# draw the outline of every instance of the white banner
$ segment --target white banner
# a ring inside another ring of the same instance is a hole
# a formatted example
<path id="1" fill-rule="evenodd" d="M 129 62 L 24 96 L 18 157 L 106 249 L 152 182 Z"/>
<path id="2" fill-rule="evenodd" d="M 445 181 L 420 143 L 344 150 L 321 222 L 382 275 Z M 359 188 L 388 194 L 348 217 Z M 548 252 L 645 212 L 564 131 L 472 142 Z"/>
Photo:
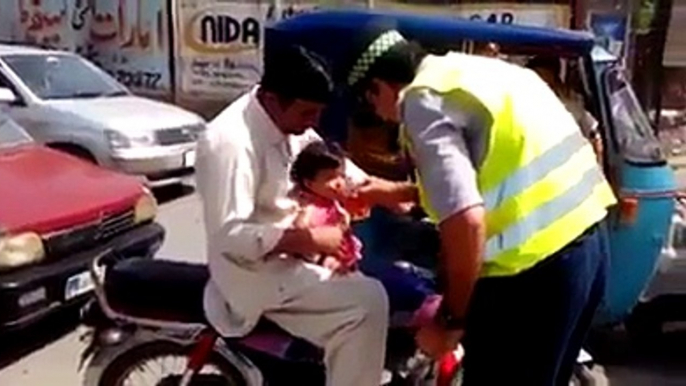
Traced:
<path id="1" fill-rule="evenodd" d="M 218 0 L 178 0 L 177 5 L 177 52 L 177 78 L 181 93 L 219 94 L 223 97 L 234 97 L 246 91 L 259 80 L 262 72 L 262 52 L 265 23 L 282 19 L 315 7 L 309 4 L 284 5 L 284 9 L 279 12 L 270 3 L 242 3 Z"/>
<path id="2" fill-rule="evenodd" d="M 381 2 L 375 7 L 382 9 L 392 9 L 415 13 L 448 16 L 457 16 L 468 19 L 479 20 L 496 23 L 529 25 L 541 27 L 556 28 L 570 28 L 571 15 L 569 5 L 539 4 L 495 3 L 478 3 L 454 5 L 424 5 L 390 2 Z"/>
<path id="3" fill-rule="evenodd" d="M 569 6 L 563 5 L 537 5 L 502 3 L 504 4 L 494 3 L 490 4 L 467 4 L 456 6 L 455 9 L 457 15 L 468 19 L 485 21 L 493 23 L 528 25 L 534 26 L 552 28 L 570 28 L 570 11 Z"/>

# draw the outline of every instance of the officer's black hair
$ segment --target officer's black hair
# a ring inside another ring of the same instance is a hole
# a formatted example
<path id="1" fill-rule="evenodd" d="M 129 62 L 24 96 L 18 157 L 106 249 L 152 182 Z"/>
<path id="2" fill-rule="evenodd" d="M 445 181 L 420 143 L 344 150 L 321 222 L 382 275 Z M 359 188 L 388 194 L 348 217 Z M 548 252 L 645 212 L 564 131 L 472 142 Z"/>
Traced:
<path id="1" fill-rule="evenodd" d="M 291 168 L 290 175 L 293 182 L 300 187 L 304 187 L 305 182 L 315 179 L 318 173 L 324 170 L 332 169 L 336 169 L 344 165 L 345 159 L 344 153 L 341 147 L 337 144 L 332 142 L 316 141 L 306 146 L 297 156 Z"/>
<path id="2" fill-rule="evenodd" d="M 323 58 L 299 45 L 289 45 L 285 47 L 265 51 L 264 60 L 264 70 L 260 84 L 261 89 L 274 93 L 287 102 L 298 99 L 321 103 L 328 103 L 333 95 L 334 85 L 329 66 Z"/>

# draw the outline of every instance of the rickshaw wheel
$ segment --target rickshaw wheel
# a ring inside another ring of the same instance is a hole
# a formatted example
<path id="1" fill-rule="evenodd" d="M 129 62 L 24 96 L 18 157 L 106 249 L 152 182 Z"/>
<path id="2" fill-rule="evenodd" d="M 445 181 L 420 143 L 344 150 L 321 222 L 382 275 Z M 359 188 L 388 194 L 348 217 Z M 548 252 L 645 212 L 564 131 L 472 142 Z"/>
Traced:
<path id="1" fill-rule="evenodd" d="M 627 332 L 632 342 L 642 348 L 648 348 L 653 346 L 658 343 L 662 336 L 662 327 L 663 323 L 658 312 L 648 303 L 639 303 L 634 309 L 630 316 L 626 320 L 624 324 Z"/>

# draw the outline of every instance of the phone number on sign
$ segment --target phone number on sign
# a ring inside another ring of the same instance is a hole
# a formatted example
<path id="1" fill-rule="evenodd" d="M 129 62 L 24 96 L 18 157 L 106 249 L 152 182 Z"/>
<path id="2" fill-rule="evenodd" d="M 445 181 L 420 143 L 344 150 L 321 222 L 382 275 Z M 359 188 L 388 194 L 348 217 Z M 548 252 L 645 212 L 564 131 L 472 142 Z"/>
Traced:
<path id="1" fill-rule="evenodd" d="M 138 71 L 116 70 L 111 72 L 111 75 L 117 79 L 121 83 L 128 87 L 135 88 L 153 90 L 158 90 L 161 86 L 162 74 L 157 72 Z"/>

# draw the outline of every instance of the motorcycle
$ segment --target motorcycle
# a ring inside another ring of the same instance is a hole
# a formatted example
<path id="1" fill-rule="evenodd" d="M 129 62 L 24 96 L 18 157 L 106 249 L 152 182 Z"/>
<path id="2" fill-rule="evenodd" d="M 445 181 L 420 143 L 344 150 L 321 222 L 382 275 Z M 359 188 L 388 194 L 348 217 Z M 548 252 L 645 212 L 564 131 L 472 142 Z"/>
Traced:
<path id="1" fill-rule="evenodd" d="M 90 342 L 82 354 L 80 367 L 87 363 L 84 379 L 84 386 L 156 385 L 161 386 L 217 385 L 228 386 L 287 385 L 325 385 L 323 350 L 285 332 L 265 319 L 247 336 L 235 339 L 221 338 L 206 321 L 203 309 L 203 292 L 210 275 L 205 265 L 146 259 L 119 260 L 106 252 L 94 260 L 89 271 L 95 285 L 95 297 L 83 310 L 83 322 L 90 330 L 82 337 Z M 391 315 L 385 371 L 380 384 L 424 386 L 433 385 L 453 385 L 459 382 L 459 366 L 463 353 L 461 346 L 437 363 L 422 355 L 415 346 L 414 333 L 423 318 L 431 317 L 440 301 L 440 296 L 433 296 L 425 301 L 417 311 L 411 314 L 400 312 Z M 395 264 L 404 274 L 425 279 L 426 272 L 410 263 Z"/>

